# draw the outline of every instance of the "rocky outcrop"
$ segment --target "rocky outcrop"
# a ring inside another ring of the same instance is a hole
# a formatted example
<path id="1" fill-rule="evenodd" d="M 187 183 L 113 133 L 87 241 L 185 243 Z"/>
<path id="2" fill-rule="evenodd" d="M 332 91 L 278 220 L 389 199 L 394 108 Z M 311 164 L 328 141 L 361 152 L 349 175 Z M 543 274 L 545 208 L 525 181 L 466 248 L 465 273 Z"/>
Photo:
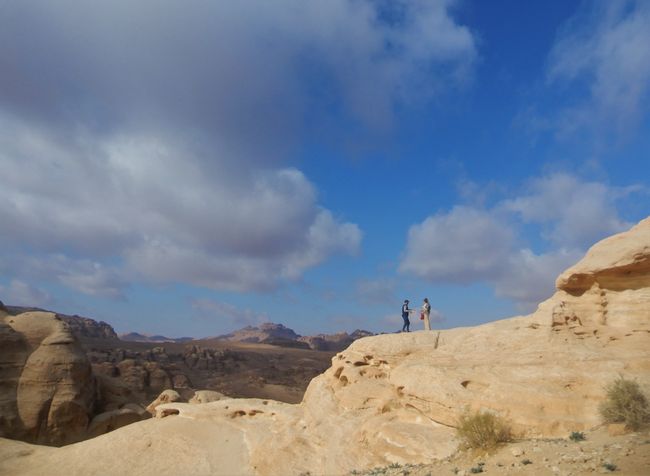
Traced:
<path id="1" fill-rule="evenodd" d="M 72 333 L 78 338 L 105 339 L 114 340 L 118 338 L 116 333 L 113 328 L 109 324 L 105 322 L 83 317 L 76 315 L 70 316 L 61 314 L 57 314 L 68 326 Z"/>
<path id="2" fill-rule="evenodd" d="M 101 438 L 48 453 L 25 446 L 5 451 L 5 465 L 18 475 L 38 472 L 54 461 L 61 462 L 51 474 L 65 474 L 83 471 L 96 475 L 111 468 L 111 454 L 130 454 L 129 470 L 139 474 L 180 473 L 191 464 L 194 474 L 348 474 L 351 469 L 365 469 L 397 463 L 431 463 L 451 455 L 456 449 L 454 426 L 465 409 L 493 412 L 507 419 L 518 437 L 555 437 L 599 426 L 598 406 L 605 396 L 604 385 L 621 375 L 637 381 L 646 393 L 650 392 L 650 269 L 645 268 L 650 229 L 650 219 L 628 231 L 593 247 L 584 259 L 560 277 L 557 292 L 532 314 L 468 328 L 374 336 L 358 340 L 332 359 L 332 367 L 311 382 L 300 406 L 255 399 L 224 399 L 200 405 L 161 403 L 154 410 L 157 418 L 125 427 Z M 174 441 L 174 455 L 168 455 L 170 440 Z"/>
<path id="3" fill-rule="evenodd" d="M 146 407 L 146 411 L 153 415 L 156 415 L 156 410 L 158 406 L 165 403 L 169 403 L 183 401 L 179 393 L 171 389 L 167 389 L 162 392 L 157 398 Z"/>
<path id="4" fill-rule="evenodd" d="M 86 338 L 95 339 L 117 339 L 117 335 L 112 327 L 108 323 L 76 315 L 68 315 L 59 313 L 55 313 L 56 317 L 68 324 L 68 328 L 77 339 L 82 339 Z M 18 306 L 9 306 L 5 309 L 8 314 L 17 315 L 32 312 L 51 312 L 39 308 Z"/>
<path id="5" fill-rule="evenodd" d="M 62 445 L 82 439 L 94 408 L 95 386 L 90 364 L 67 324 L 53 313 L 37 312 L 28 312 L 15 316 L 6 314 L 0 324 L 0 339 L 3 344 L 0 348 L 0 381 L 0 404 L 2 408 L 2 417 L 0 421 L 0 431 L 3 435 L 38 443 L 54 445 Z"/>
<path id="6" fill-rule="evenodd" d="M 227 398 L 226 396 L 219 392 L 208 390 L 200 390 L 195 392 L 193 397 L 189 401 L 188 403 L 193 404 L 202 404 L 220 400 Z"/>

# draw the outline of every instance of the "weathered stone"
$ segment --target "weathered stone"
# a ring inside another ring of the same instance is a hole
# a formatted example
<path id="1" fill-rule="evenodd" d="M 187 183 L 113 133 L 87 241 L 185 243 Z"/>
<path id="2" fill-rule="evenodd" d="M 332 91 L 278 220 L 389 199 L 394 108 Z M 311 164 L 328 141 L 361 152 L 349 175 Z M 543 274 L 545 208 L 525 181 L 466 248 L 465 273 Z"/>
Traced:
<path id="1" fill-rule="evenodd" d="M 82 439 L 93 408 L 95 396 L 95 384 L 90 363 L 65 322 L 52 313 L 42 312 L 27 312 L 19 315 L 5 315 L 0 326 L 0 338 L 2 342 L 0 349 L 0 406 L 3 412 L 0 420 L 1 434 L 14 438 L 51 445 L 62 445 Z"/>
<path id="2" fill-rule="evenodd" d="M 146 410 L 152 415 L 156 415 L 156 409 L 160 404 L 176 402 L 181 401 L 181 397 L 177 391 L 171 389 L 167 389 L 162 392 L 157 398 L 146 407 Z"/>
<path id="3" fill-rule="evenodd" d="M 209 390 L 200 390 L 195 392 L 193 396 L 189 401 L 190 404 L 202 404 L 220 400 L 228 397 L 218 392 Z"/>

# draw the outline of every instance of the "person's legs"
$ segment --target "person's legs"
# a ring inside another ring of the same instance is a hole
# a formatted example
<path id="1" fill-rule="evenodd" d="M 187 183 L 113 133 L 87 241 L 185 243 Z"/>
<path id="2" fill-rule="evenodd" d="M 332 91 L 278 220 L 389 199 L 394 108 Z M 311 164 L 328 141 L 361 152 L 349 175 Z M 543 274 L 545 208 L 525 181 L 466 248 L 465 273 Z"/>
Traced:
<path id="1" fill-rule="evenodd" d="M 406 324 L 405 322 L 406 327 L 406 331 L 409 332 L 410 332 L 410 321 L 407 316 L 406 320 Z"/>
<path id="2" fill-rule="evenodd" d="M 408 317 L 403 315 L 403 323 L 402 332 L 406 331 L 408 327 Z"/>
<path id="3" fill-rule="evenodd" d="M 427 330 L 431 330 L 430 322 L 430 318 L 429 317 L 425 312 L 424 317 L 424 329 Z"/>

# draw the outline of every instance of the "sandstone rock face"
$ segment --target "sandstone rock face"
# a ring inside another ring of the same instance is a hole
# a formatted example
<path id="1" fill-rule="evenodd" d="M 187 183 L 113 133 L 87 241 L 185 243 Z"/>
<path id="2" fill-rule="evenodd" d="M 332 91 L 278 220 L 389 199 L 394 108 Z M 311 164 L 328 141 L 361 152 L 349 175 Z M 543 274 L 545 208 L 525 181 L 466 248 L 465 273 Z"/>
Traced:
<path id="1" fill-rule="evenodd" d="M 66 323 L 52 313 L 38 312 L 28 312 L 16 316 L 5 315 L 0 323 L 0 329 L 2 345 L 0 349 L 0 404 L 2 408 L 2 417 L 0 421 L 0 431 L 3 435 L 43 444 L 62 445 L 82 439 L 86 429 L 94 403 L 95 385 L 89 361 L 79 346 Z"/>
<path id="2" fill-rule="evenodd" d="M 598 405 L 605 397 L 604 385 L 621 375 L 637 380 L 645 393 L 650 392 L 650 269 L 646 265 L 650 240 L 650 220 L 645 220 L 629 231 L 593 246 L 584 259 L 558 278 L 558 291 L 532 314 L 468 328 L 374 336 L 360 339 L 332 359 L 332 367 L 310 383 L 301 405 L 254 399 L 226 399 L 200 405 L 161 403 L 154 410 L 158 418 L 130 425 L 94 440 L 47 452 L 32 447 L 15 449 L 11 469 L 17 474 L 32 474 L 56 464 L 50 474 L 104 474 L 111 465 L 109 454 L 129 455 L 129 471 L 145 475 L 182 473 L 190 464 L 194 474 L 255 474 L 259 475 L 314 474 L 348 474 L 351 469 L 368 469 L 393 463 L 427 463 L 449 456 L 456 448 L 454 427 L 465 408 L 496 413 L 509 420 L 516 435 L 532 437 L 555 437 L 599 426 Z M 173 456 L 168 454 L 171 440 L 175 444 Z"/>

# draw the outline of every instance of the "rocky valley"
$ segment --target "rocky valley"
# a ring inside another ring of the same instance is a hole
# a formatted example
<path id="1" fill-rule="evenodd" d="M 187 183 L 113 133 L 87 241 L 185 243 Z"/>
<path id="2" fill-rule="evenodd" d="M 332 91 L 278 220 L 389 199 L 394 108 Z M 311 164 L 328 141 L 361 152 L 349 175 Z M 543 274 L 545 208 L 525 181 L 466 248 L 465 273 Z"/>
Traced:
<path id="1" fill-rule="evenodd" d="M 157 416 L 60 449 L 0 439 L 0 473 L 17 475 L 44 474 L 131 474 L 259 475 L 379 473 L 396 474 L 438 474 L 470 472 L 469 465 L 482 461 L 481 470 L 495 474 L 586 474 L 601 470 L 606 458 L 615 458 L 621 474 L 649 474 L 650 448 L 647 427 L 639 433 L 616 435 L 617 428 L 604 425 L 597 408 L 605 398 L 605 385 L 621 376 L 636 381 L 650 395 L 650 218 L 629 230 L 595 244 L 581 261 L 558 276 L 555 293 L 531 315 L 515 317 L 468 328 L 372 336 L 359 339 L 332 357 L 329 368 L 310 382 L 300 403 L 294 404 L 274 398 L 193 398 L 162 398 L 151 410 Z M 89 426 L 86 408 L 103 384 L 92 386 L 92 376 L 109 382 L 119 374 L 134 395 L 145 382 L 161 387 L 189 388 L 202 370 L 211 369 L 223 378 L 231 370 L 245 376 L 246 348 L 217 348 L 234 342 L 222 339 L 188 347 L 175 343 L 121 351 L 96 348 L 85 355 L 76 344 L 69 327 L 57 316 L 30 312 L 3 316 L 2 425 L 23 432 L 22 439 L 40 442 L 41 431 L 67 443 L 66 437 Z M 509 421 L 518 445 L 487 456 L 460 452 L 455 428 L 461 415 L 469 409 L 493 413 Z M 282 378 L 310 379 L 297 371 L 301 359 L 307 359 L 313 350 L 267 346 L 283 353 L 291 353 L 294 367 L 284 375 L 271 353 L 264 357 L 278 369 L 272 385 L 283 384 Z M 569 447 L 567 436 L 572 432 L 586 432 L 590 444 Z M 104 404 L 120 406 L 123 396 L 117 391 Z M 522 454 L 530 455 L 530 463 L 523 464 Z"/>

